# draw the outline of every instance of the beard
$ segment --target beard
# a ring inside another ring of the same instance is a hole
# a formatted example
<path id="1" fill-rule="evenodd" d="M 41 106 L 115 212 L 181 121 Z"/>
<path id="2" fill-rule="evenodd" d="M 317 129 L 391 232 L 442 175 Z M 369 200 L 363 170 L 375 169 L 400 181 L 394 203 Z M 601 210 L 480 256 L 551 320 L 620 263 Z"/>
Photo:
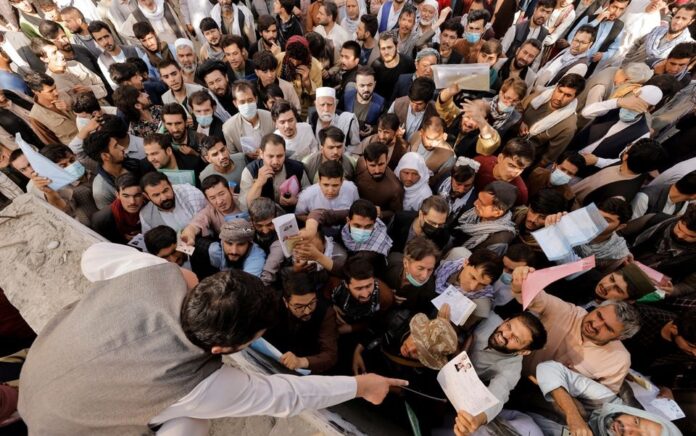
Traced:
<path id="1" fill-rule="evenodd" d="M 377 181 L 381 181 L 385 177 L 385 173 L 380 173 L 378 174 L 370 174 L 370 175 L 373 179 L 373 180 Z"/>
<path id="2" fill-rule="evenodd" d="M 182 70 L 187 74 L 191 74 L 195 72 L 197 68 L 197 64 L 196 63 L 192 63 L 187 65 L 185 64 L 181 66 Z"/>
<path id="3" fill-rule="evenodd" d="M 175 206 L 175 200 L 173 197 L 172 199 L 164 200 L 159 206 L 159 208 L 163 210 L 168 211 L 174 208 Z"/>
<path id="4" fill-rule="evenodd" d="M 507 348 L 507 344 L 503 345 L 500 345 L 495 339 L 497 335 L 501 340 L 503 340 L 502 335 L 496 331 L 489 337 L 488 342 L 488 346 L 493 349 L 502 353 L 511 353 L 511 351 Z"/>

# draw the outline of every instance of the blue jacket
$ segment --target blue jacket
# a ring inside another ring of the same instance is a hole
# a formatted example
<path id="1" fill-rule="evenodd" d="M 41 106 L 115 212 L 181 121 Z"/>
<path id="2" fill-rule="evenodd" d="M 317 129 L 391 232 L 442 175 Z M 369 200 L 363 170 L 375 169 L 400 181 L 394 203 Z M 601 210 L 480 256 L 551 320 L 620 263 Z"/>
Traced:
<path id="1" fill-rule="evenodd" d="M 376 125 L 380 116 L 381 115 L 385 100 L 382 96 L 374 93 L 370 103 L 367 115 L 365 120 L 361 121 L 370 125 Z M 348 112 L 354 112 L 354 108 L 357 94 L 357 89 L 352 87 L 345 91 L 343 98 L 343 109 Z"/>
<path id="2" fill-rule="evenodd" d="M 242 269 L 243 271 L 256 276 L 260 276 L 264 266 L 266 258 L 265 251 L 253 242 L 252 245 L 244 260 Z M 220 242 L 212 243 L 208 249 L 211 265 L 221 271 L 226 271 L 232 269 L 232 267 L 223 250 Z"/>

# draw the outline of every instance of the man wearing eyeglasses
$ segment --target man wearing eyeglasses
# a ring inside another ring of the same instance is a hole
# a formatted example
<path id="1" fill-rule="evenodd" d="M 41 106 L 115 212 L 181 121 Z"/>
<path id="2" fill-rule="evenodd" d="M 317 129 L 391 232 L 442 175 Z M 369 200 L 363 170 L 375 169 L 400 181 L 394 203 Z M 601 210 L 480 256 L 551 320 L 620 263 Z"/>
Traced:
<path id="1" fill-rule="evenodd" d="M 290 370 L 305 368 L 315 373 L 325 372 L 334 366 L 338 357 L 338 348 L 337 344 L 338 334 L 336 318 L 336 314 L 333 308 L 327 301 L 317 298 L 316 288 L 309 275 L 305 273 L 293 273 L 283 282 L 283 301 L 278 324 L 266 333 L 265 338 L 284 353 L 279 361 Z"/>

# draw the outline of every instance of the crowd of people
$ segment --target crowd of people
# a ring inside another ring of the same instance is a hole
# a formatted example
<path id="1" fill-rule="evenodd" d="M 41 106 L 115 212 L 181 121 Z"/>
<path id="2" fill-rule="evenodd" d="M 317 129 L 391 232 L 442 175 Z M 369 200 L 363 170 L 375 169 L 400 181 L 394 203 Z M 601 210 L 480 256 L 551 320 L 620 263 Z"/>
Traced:
<path id="1" fill-rule="evenodd" d="M 273 324 L 262 336 L 281 351 L 280 364 L 288 370 L 309 369 L 313 374 L 352 375 L 373 372 L 410 381 L 410 388 L 390 395 L 377 411 L 405 432 L 507 435 L 673 435 L 696 433 L 696 58 L 696 3 L 692 0 L 315 0 L 11 0 L 0 5 L 0 209 L 25 192 L 39 198 L 115 243 L 129 245 L 182 268 L 189 285 L 229 270 L 237 284 L 239 270 L 261 279 L 266 312 L 248 311 Z M 81 433 L 63 421 L 95 423 L 93 414 L 60 415 L 60 407 L 38 399 L 52 380 L 44 373 L 20 386 L 0 385 L 0 421 L 17 426 L 24 417 L 31 432 Z M 550 261 L 533 232 L 557 224 L 567 213 L 594 204 L 608 226 L 566 259 Z M 451 407 L 436 379 L 439 369 L 466 350 L 478 375 L 499 403 L 477 415 Z M 106 388 L 113 401 L 99 403 L 107 422 L 168 423 L 166 395 L 144 390 L 136 402 Z M 35 335 L 5 299 L 3 381 L 14 381 Z M 550 284 L 522 310 L 522 286 L 530 272 L 594 255 L 596 267 Z M 457 81 L 438 89 L 440 65 L 487 64 L 487 90 L 462 89 Z M 649 378 L 662 397 L 675 401 L 687 417 L 672 421 L 637 401 L 628 382 Z M 464 325 L 453 325 L 447 305 L 438 311 L 431 301 L 452 286 L 477 306 Z M 51 178 L 36 171 L 18 143 L 27 143 L 76 181 L 54 191 Z M 280 241 L 273 219 L 294 213 L 300 234 Z M 105 376 L 137 377 L 138 367 L 109 366 Z M 162 391 L 180 398 L 188 391 L 164 387 Z M 180 345 L 188 352 L 209 340 Z M 103 312 L 92 300 L 91 318 Z M 200 369 L 192 359 L 181 371 Z M 38 354 L 52 360 L 45 343 Z M 63 395 L 84 393 L 80 385 Z"/>

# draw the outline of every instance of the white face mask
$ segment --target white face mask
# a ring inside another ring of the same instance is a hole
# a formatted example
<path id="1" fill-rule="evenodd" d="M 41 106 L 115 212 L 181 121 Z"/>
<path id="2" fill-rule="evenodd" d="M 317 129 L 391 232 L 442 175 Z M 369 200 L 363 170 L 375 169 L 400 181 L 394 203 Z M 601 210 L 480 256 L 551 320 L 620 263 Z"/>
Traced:
<path id="1" fill-rule="evenodd" d="M 238 109 L 240 114 L 242 115 L 242 117 L 248 120 L 253 119 L 257 114 L 257 106 L 256 102 L 250 102 L 252 103 L 248 103 L 240 105 L 239 105 Z"/>
<path id="2" fill-rule="evenodd" d="M 78 130 L 79 131 L 86 127 L 89 123 L 91 119 L 89 118 L 77 117 L 76 120 L 76 126 Z"/>
<path id="3" fill-rule="evenodd" d="M 556 168 L 550 175 L 550 184 L 554 186 L 561 186 L 567 184 L 571 181 L 572 177 L 559 169 L 560 168 Z"/>

